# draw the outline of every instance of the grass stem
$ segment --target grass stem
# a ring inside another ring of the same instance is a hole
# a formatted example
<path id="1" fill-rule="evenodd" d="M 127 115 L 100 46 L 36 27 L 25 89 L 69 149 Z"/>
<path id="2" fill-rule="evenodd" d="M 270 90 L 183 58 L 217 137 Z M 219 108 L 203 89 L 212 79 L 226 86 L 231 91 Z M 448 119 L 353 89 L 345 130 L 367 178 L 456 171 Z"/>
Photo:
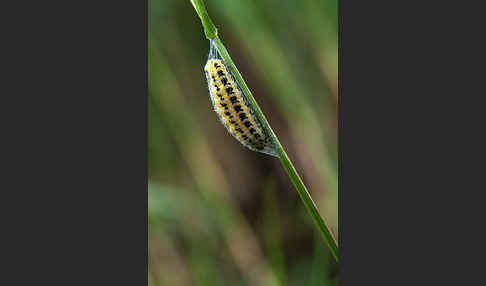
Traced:
<path id="1" fill-rule="evenodd" d="M 209 40 L 213 40 L 215 45 L 224 61 L 232 73 L 247 98 L 263 128 L 271 139 L 274 148 L 286 173 L 293 184 L 306 208 L 315 223 L 323 236 L 334 258 L 338 263 L 338 249 L 336 241 L 332 233 L 324 220 L 320 214 L 311 196 L 297 172 L 291 161 L 274 132 L 270 126 L 267 120 L 235 65 L 226 49 L 217 34 L 217 30 L 210 18 L 206 10 L 203 0 L 190 0 L 201 20 L 205 35 Z"/>

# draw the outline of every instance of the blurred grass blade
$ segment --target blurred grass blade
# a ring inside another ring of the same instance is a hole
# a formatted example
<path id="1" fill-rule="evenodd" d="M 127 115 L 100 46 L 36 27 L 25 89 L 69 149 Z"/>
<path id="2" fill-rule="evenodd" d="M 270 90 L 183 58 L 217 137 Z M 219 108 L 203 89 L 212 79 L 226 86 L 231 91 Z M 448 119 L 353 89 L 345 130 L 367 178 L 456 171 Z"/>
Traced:
<path id="1" fill-rule="evenodd" d="M 238 70 L 232 60 L 228 52 L 217 35 L 217 30 L 210 18 L 207 12 L 204 4 L 202 0 L 190 0 L 201 20 L 206 37 L 213 40 L 223 59 L 232 73 L 247 98 L 263 128 L 271 139 L 275 150 L 277 153 L 281 163 L 289 178 L 292 182 L 312 219 L 318 227 L 334 258 L 338 261 L 338 249 L 336 241 L 317 208 L 302 180 L 296 170 L 281 144 L 269 124 L 260 108 Z"/>

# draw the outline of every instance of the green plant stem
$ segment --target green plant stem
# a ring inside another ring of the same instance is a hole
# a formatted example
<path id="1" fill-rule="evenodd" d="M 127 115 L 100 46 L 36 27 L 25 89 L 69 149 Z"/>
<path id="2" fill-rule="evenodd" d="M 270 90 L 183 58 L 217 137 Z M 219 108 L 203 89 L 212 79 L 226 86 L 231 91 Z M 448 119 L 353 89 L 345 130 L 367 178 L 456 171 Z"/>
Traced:
<path id="1" fill-rule="evenodd" d="M 215 45 L 224 61 L 232 73 L 247 98 L 263 128 L 271 139 L 274 148 L 278 156 L 283 167 L 298 193 L 308 212 L 319 229 L 334 258 L 338 261 L 338 249 L 336 241 L 317 208 L 302 180 L 296 170 L 260 108 L 227 51 L 217 34 L 217 30 L 209 16 L 202 0 L 190 0 L 201 20 L 205 34 L 208 39 L 213 40 Z"/>
<path id="2" fill-rule="evenodd" d="M 204 30 L 205 35 L 208 39 L 212 39 L 217 36 L 217 30 L 215 26 L 209 16 L 206 9 L 203 1 L 201 0 L 190 0 L 191 4 L 192 4 L 201 20 Z"/>

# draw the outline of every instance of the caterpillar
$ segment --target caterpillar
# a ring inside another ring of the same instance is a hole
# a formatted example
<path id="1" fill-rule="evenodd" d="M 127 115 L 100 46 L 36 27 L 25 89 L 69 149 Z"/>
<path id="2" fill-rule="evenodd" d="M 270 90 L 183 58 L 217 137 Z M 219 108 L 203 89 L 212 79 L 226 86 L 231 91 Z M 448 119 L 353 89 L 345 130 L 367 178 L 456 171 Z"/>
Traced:
<path id="1" fill-rule="evenodd" d="M 210 55 L 204 68 L 207 80 L 210 98 L 213 105 L 214 109 L 223 125 L 224 125 L 230 134 L 246 147 L 253 151 L 265 153 L 274 156 L 278 156 L 272 147 L 270 139 L 264 131 L 255 115 L 255 113 L 249 104 L 244 94 L 225 64 L 218 56 L 214 46 L 211 44 Z"/>

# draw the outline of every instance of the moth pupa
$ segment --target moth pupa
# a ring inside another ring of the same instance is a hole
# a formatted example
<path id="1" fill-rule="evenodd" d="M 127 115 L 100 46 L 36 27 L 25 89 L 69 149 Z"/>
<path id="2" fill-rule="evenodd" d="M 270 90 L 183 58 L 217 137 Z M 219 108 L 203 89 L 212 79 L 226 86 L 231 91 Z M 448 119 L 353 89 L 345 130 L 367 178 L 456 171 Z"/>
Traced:
<path id="1" fill-rule="evenodd" d="M 206 75 L 210 98 L 213 105 L 214 109 L 223 125 L 224 125 L 230 134 L 234 137 L 242 144 L 253 151 L 260 152 L 274 156 L 278 156 L 272 146 L 270 138 L 264 131 L 245 95 L 235 79 L 233 75 L 225 64 L 212 40 L 211 39 L 209 55 L 204 70 Z"/>

